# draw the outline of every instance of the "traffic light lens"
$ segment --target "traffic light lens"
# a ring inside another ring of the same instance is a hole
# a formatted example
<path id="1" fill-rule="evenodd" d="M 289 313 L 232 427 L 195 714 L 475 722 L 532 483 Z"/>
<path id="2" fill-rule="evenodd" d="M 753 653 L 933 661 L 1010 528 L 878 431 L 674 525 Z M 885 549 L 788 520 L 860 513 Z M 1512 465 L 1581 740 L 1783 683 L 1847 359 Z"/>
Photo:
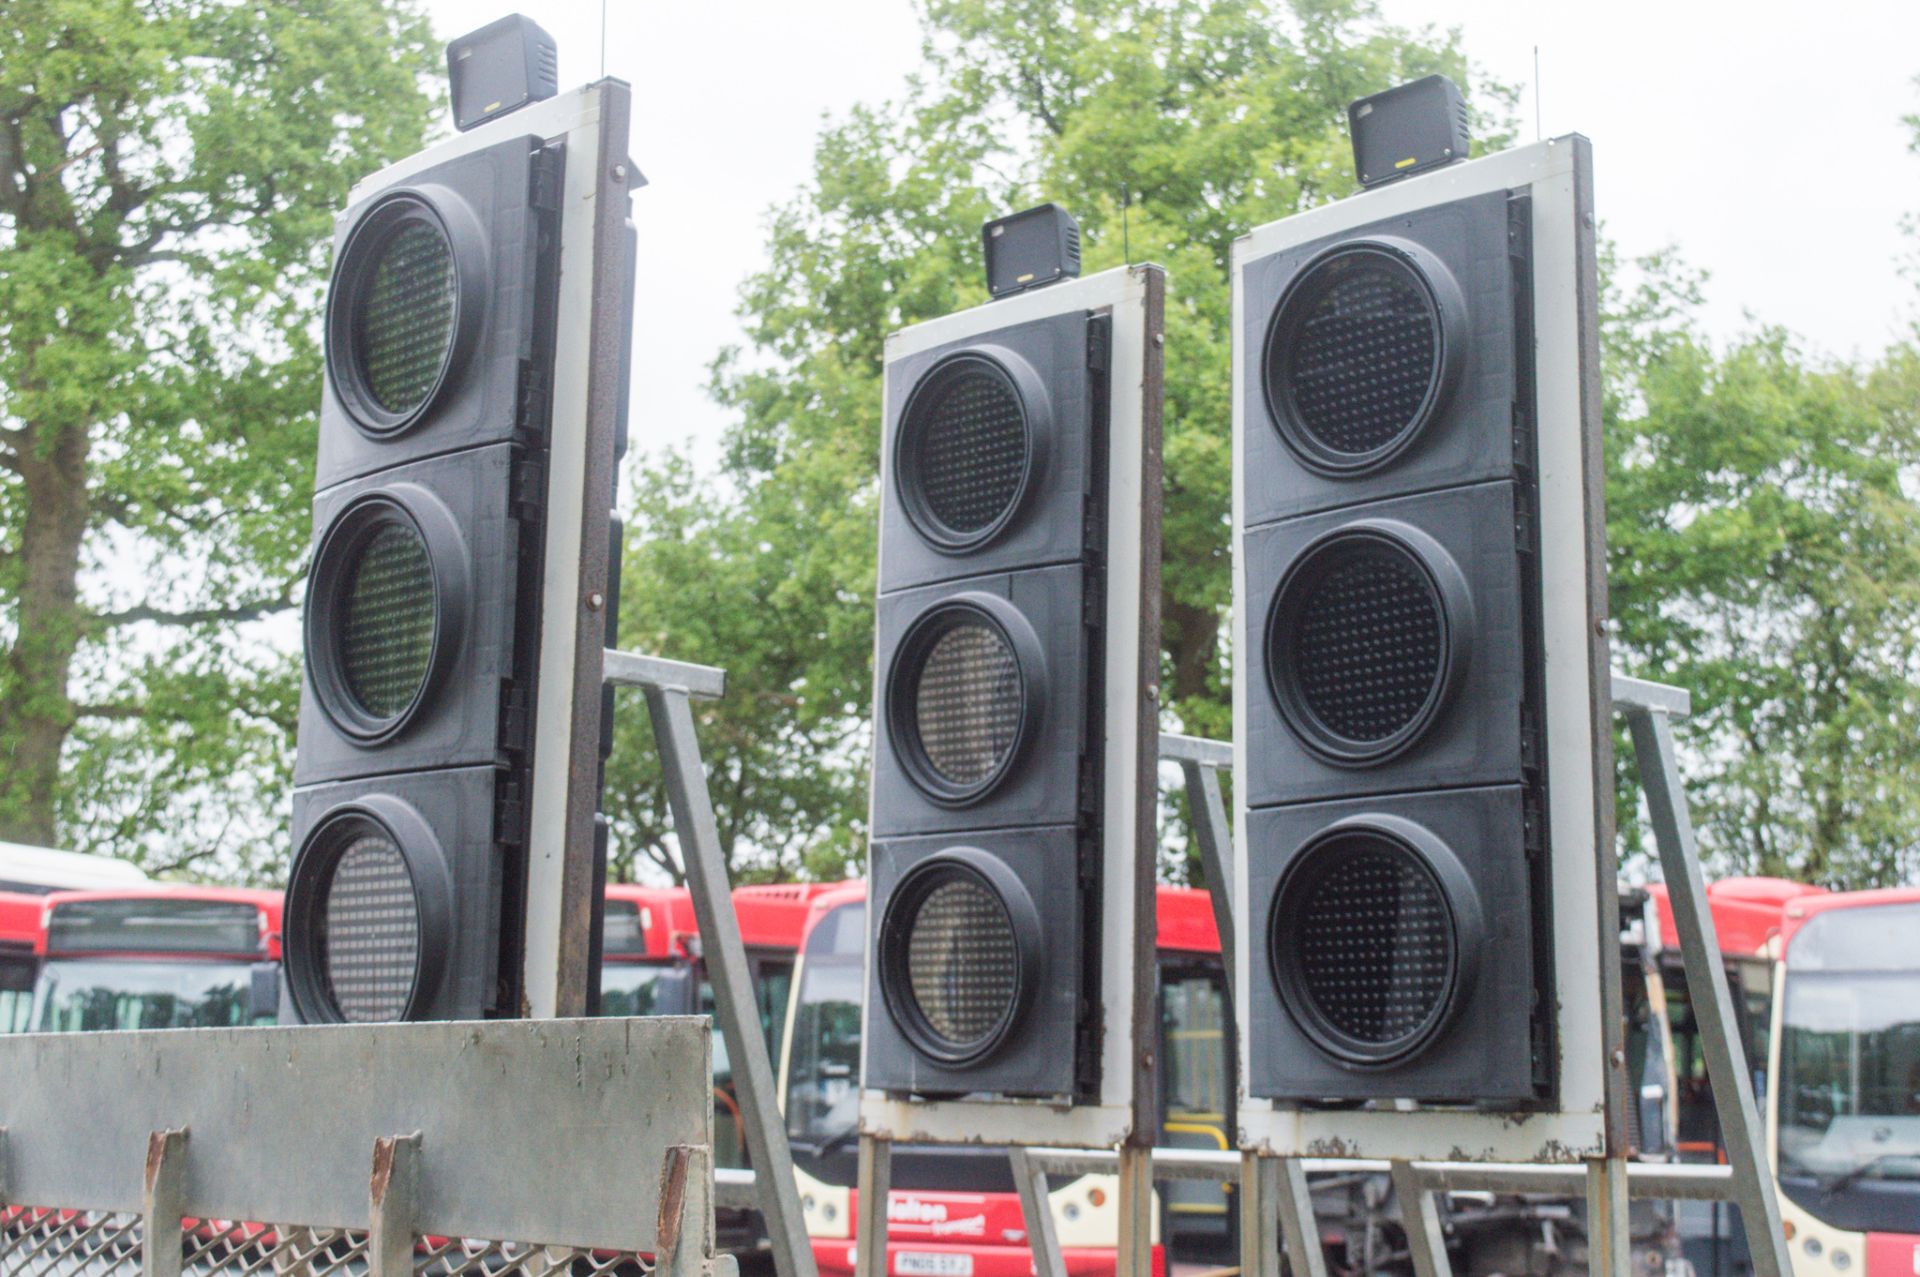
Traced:
<path id="1" fill-rule="evenodd" d="M 402 222 L 379 249 L 367 272 L 354 323 L 355 342 L 367 391 L 382 409 L 395 414 L 410 414 L 424 403 L 437 385 L 453 343 L 456 314 L 456 272 L 451 247 L 443 231 L 434 223 L 412 218 Z"/>
<path id="2" fill-rule="evenodd" d="M 1351 472 L 1376 468 L 1403 449 L 1430 419 L 1443 389 L 1443 328 L 1432 290 L 1413 265 L 1396 255 L 1371 246 L 1337 252 L 1309 268 L 1283 295 L 1270 330 L 1264 369 L 1268 402 L 1283 437 L 1306 462 L 1318 469 Z"/>
<path id="3" fill-rule="evenodd" d="M 1011 922 L 1003 902 L 982 882 L 958 872 L 927 892 L 907 924 L 907 976 L 914 1005 L 942 1046 L 956 1054 L 970 1053 L 995 1034 L 1013 1010 L 1019 979 L 1019 951 Z"/>
<path id="4" fill-rule="evenodd" d="M 1353 831 L 1318 842 L 1303 852 L 1282 884 L 1270 922 L 1269 948 L 1281 997 L 1310 1035 L 1340 1057 L 1380 1063 L 1403 1056 L 1421 1046 L 1438 1029 L 1457 984 L 1458 958 L 1453 914 L 1439 879 L 1421 857 L 1397 840 L 1372 831 Z"/>
<path id="5" fill-rule="evenodd" d="M 1287 725 L 1310 747 L 1346 763 L 1377 762 L 1398 753 L 1426 730 L 1447 694 L 1452 673 L 1447 605 L 1432 573 L 1415 552 L 1399 542 L 1374 533 L 1349 531 L 1334 535 L 1308 551 L 1285 575 L 1274 598 L 1268 632 L 1268 677 Z"/>
<path id="6" fill-rule="evenodd" d="M 412 703 L 429 671 L 435 630 L 435 595 L 433 571 L 422 536 L 409 525 L 387 521 L 366 541 L 357 561 L 351 565 L 343 590 L 339 666 L 350 692 L 369 716 L 385 719 L 400 714 Z"/>
<path id="7" fill-rule="evenodd" d="M 957 786 L 972 787 L 989 779 L 1003 766 L 1017 741 L 1022 717 L 1021 679 L 1017 660 L 1010 644 L 996 629 L 976 620 L 953 625 L 933 643 L 919 672 L 914 699 L 914 725 L 928 763 L 939 776 Z"/>
<path id="8" fill-rule="evenodd" d="M 1027 489 L 1034 458 L 1028 413 L 1013 380 L 996 363 L 977 356 L 960 356 L 941 364 L 923 378 L 910 399 L 903 419 L 897 463 L 904 508 L 922 535 L 946 549 L 964 549 L 983 544 L 1008 523 Z"/>
<path id="9" fill-rule="evenodd" d="M 391 1021 L 404 1016 L 416 981 L 420 951 L 420 918 L 412 877 L 398 844 L 382 832 L 366 832 L 348 842 L 334 862 L 329 879 L 320 889 L 324 904 L 317 938 L 329 1000 L 342 1019 L 351 1022 Z"/>

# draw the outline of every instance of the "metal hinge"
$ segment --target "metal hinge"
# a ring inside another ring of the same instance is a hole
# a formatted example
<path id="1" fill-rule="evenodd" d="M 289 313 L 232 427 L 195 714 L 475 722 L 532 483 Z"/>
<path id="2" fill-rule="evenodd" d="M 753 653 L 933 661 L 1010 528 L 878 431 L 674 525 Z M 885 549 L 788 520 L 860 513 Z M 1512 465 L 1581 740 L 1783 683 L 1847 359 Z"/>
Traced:
<path id="1" fill-rule="evenodd" d="M 515 463 L 511 471 L 509 485 L 509 517 L 517 521 L 536 521 L 544 509 L 546 498 L 544 466 L 536 459 L 524 458 Z"/>
<path id="2" fill-rule="evenodd" d="M 1521 764 L 1524 770 L 1535 771 L 1539 768 L 1541 759 L 1541 734 L 1536 714 L 1531 707 L 1523 707 L 1521 712 L 1520 743 Z"/>
<path id="3" fill-rule="evenodd" d="M 516 399 L 516 414 L 519 429 L 536 437 L 544 436 L 548 422 L 551 403 L 551 380 L 546 370 L 540 362 L 532 359 L 522 359 L 520 363 Z"/>
<path id="4" fill-rule="evenodd" d="M 525 683 L 511 679 L 502 679 L 498 736 L 501 748 L 517 753 L 525 750 L 530 734 L 532 714 Z"/>
<path id="5" fill-rule="evenodd" d="M 1544 850 L 1545 840 L 1544 817 L 1537 797 L 1529 792 L 1523 800 L 1523 846 L 1529 856 L 1537 856 Z"/>
<path id="6" fill-rule="evenodd" d="M 1097 555 L 1105 549 L 1105 533 L 1103 523 L 1104 502 L 1090 493 L 1083 496 L 1083 551 Z"/>
<path id="7" fill-rule="evenodd" d="M 1089 627 L 1096 628 L 1103 626 L 1105 621 L 1104 606 L 1104 591 L 1101 583 L 1095 575 L 1089 573 L 1083 587 L 1083 623 Z"/>
<path id="8" fill-rule="evenodd" d="M 1534 466 L 1534 451 L 1531 415 L 1523 404 L 1516 402 L 1512 405 L 1512 425 L 1513 461 L 1516 468 L 1523 472 L 1531 472 Z"/>
<path id="9" fill-rule="evenodd" d="M 502 777 L 496 787 L 494 820 L 495 842 L 516 845 L 523 840 L 526 817 L 526 810 L 523 784 L 519 779 Z"/>
<path id="10" fill-rule="evenodd" d="M 1535 552 L 1534 521 L 1532 507 L 1523 490 L 1515 488 L 1514 524 L 1516 551 L 1523 559 L 1532 557 Z"/>
<path id="11" fill-rule="evenodd" d="M 1111 317 L 1104 315 L 1090 317 L 1087 332 L 1087 365 L 1090 372 L 1103 373 L 1110 371 Z"/>
<path id="12" fill-rule="evenodd" d="M 564 143 L 555 143 L 541 148 L 533 153 L 529 200 L 533 208 L 547 212 L 557 212 L 561 204 L 564 173 Z"/>

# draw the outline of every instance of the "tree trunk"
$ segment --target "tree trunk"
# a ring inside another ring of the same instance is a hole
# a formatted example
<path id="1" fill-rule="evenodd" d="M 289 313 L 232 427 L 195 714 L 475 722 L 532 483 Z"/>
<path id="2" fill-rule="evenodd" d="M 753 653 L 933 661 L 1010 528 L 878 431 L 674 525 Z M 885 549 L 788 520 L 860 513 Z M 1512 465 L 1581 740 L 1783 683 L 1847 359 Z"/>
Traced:
<path id="1" fill-rule="evenodd" d="M 1214 609 L 1185 605 L 1163 595 L 1163 641 L 1171 658 L 1172 672 L 1171 702 L 1176 706 L 1183 702 L 1209 696 L 1207 680 L 1218 643 L 1220 616 Z"/>
<path id="2" fill-rule="evenodd" d="M 11 686 L 0 725 L 0 738 L 11 742 L 11 755 L 0 775 L 0 839 L 43 846 L 54 845 L 60 755 L 75 718 L 68 683 L 83 624 L 77 578 L 88 521 L 87 472 L 88 433 L 84 425 L 29 429 L 17 459 L 23 480 L 24 512 L 20 547 L 21 585 L 16 642 L 5 658 Z"/>

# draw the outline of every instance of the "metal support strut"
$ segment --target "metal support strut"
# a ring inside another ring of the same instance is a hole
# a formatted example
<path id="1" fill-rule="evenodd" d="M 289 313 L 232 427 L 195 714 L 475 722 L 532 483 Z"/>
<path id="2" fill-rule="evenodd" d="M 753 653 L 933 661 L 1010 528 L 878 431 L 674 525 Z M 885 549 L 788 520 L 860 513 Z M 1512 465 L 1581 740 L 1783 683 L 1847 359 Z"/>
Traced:
<path id="1" fill-rule="evenodd" d="M 777 1105 L 774 1076 L 753 993 L 689 698 L 717 699 L 724 693 L 725 673 L 721 669 L 610 650 L 603 661 L 607 684 L 642 688 L 645 694 L 673 822 L 702 943 L 702 954 L 714 995 L 715 1013 L 732 1066 L 759 1207 L 766 1225 L 778 1277 L 816 1277 L 816 1264 L 804 1226 L 788 1137 Z"/>
<path id="2" fill-rule="evenodd" d="M 1614 675 L 1612 692 L 1615 705 L 1627 718 L 1635 748 L 1636 764 L 1648 808 L 1672 907 L 1692 1003 L 1698 1021 L 1708 1075 L 1731 1171 L 1732 1201 L 1739 1207 L 1756 1277 L 1791 1277 L 1774 1181 L 1766 1161 L 1761 1124 L 1736 1030 L 1733 1006 L 1710 909 L 1673 741 L 1671 719 L 1688 714 L 1691 700 L 1685 690 Z"/>

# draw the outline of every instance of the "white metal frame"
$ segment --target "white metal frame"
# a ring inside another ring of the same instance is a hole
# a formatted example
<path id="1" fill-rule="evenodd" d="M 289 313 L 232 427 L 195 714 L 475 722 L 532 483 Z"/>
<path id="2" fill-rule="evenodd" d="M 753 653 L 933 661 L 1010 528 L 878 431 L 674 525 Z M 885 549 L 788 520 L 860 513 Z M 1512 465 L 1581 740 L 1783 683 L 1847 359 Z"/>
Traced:
<path id="1" fill-rule="evenodd" d="M 1148 274 L 1158 267 L 1134 265 L 1048 286 L 914 326 L 891 335 L 885 348 L 888 362 L 1015 324 L 1079 310 L 1112 310 L 1108 527 L 1106 677 L 1111 702 L 1129 708 L 1106 714 L 1102 947 L 1102 1054 L 1099 1104 L 1071 1107 L 1054 1102 L 1017 1100 L 903 1101 L 863 1087 L 860 1115 L 863 1133 L 894 1140 L 953 1143 L 1010 1143 L 1112 1148 L 1132 1133 L 1133 989 L 1139 927 L 1132 888 L 1140 844 L 1133 779 L 1139 757 L 1138 716 L 1118 696 L 1138 684 L 1142 498 L 1141 445 L 1146 413 L 1147 344 L 1161 335 L 1147 333 Z M 881 483 L 892 483 L 890 451 L 883 449 Z M 1152 962 L 1152 920 L 1148 917 L 1144 961 Z"/>
<path id="2" fill-rule="evenodd" d="M 355 216 L 359 205 L 399 181 L 458 156 L 525 135 L 566 141 L 561 207 L 561 246 L 555 331 L 568 337 L 555 343 L 551 410 L 546 464 L 547 502 L 541 605 L 543 621 L 536 679 L 550 693 L 539 697 L 534 716 L 527 859 L 524 976 L 526 1014 L 538 1019 L 560 1015 L 566 997 L 561 966 L 561 934 L 566 911 L 567 805 L 574 724 L 579 628 L 583 621 L 579 582 L 583 538 L 605 535 L 600 526 L 589 526 L 582 477 L 588 463 L 591 344 L 586 338 L 594 320 L 593 242 L 604 167 L 628 157 L 600 155 L 602 101 L 607 86 L 595 83 L 536 103 L 391 165 L 356 184 L 345 217 Z"/>
<path id="3" fill-rule="evenodd" d="M 1558 1109 L 1521 1115 L 1460 1111 L 1319 1111 L 1288 1108 L 1246 1093 L 1248 1034 L 1239 1037 L 1241 1146 L 1274 1155 L 1566 1163 L 1605 1156 L 1607 1083 L 1601 1005 L 1601 967 L 1595 804 L 1612 796 L 1595 792 L 1593 741 L 1610 726 L 1594 721 L 1587 578 L 1545 573 L 1546 739 L 1550 787 L 1548 803 L 1556 980 L 1562 990 L 1595 990 L 1597 995 L 1559 998 L 1556 1040 L 1559 1057 Z M 1256 229 L 1233 246 L 1233 365 L 1243 370 L 1258 354 L 1244 348 L 1245 265 L 1279 250 L 1441 202 L 1501 190 L 1530 189 L 1532 197 L 1541 556 L 1548 564 L 1586 561 L 1580 297 L 1576 286 L 1579 244 L 1576 138 L 1557 138 L 1399 182 Z M 1243 670 L 1251 652 L 1242 550 L 1245 525 L 1245 438 L 1250 412 L 1237 377 L 1233 409 L 1234 651 Z M 1237 907 L 1234 997 L 1237 1023 L 1248 1024 L 1253 907 Z M 1246 784 L 1235 784 L 1234 901 L 1248 901 Z M 1245 767 L 1248 677 L 1234 680 L 1234 745 L 1238 767 Z"/>

